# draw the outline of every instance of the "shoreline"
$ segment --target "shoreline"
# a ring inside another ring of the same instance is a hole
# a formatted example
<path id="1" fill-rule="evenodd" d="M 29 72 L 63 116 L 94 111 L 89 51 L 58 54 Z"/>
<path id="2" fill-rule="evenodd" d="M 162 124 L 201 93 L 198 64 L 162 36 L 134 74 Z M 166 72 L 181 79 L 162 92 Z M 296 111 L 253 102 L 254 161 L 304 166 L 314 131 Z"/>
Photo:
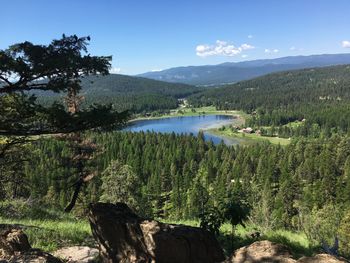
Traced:
<path id="1" fill-rule="evenodd" d="M 195 108 L 194 112 L 191 111 L 191 109 L 185 108 L 181 108 L 170 110 L 174 113 L 159 115 L 161 116 L 140 117 L 136 117 L 128 121 L 128 123 L 131 123 L 136 121 L 149 120 L 153 120 L 169 118 L 182 117 L 204 116 L 205 115 L 224 115 L 233 116 L 235 119 L 240 120 L 240 124 L 244 124 L 246 118 L 242 115 L 246 115 L 246 114 L 240 111 L 235 110 L 225 111 L 221 110 L 217 110 L 212 106 L 210 106 L 208 107 Z M 184 111 L 183 113 L 178 113 L 179 110 Z"/>
<path id="2" fill-rule="evenodd" d="M 233 118 L 232 123 L 223 125 L 218 124 L 218 126 L 214 127 L 208 127 L 200 130 L 206 133 L 220 138 L 224 140 L 237 140 L 239 145 L 251 145 L 255 143 L 260 142 L 268 141 L 273 144 L 289 145 L 290 140 L 282 138 L 277 137 L 273 137 L 259 136 L 255 134 L 245 134 L 232 132 L 230 129 L 218 130 L 223 126 L 228 127 L 229 125 L 244 126 L 246 120 L 249 116 L 245 113 L 241 111 L 235 110 L 226 111 L 222 110 L 218 110 L 213 106 L 207 106 L 209 107 L 193 108 L 195 109 L 185 108 L 181 107 L 181 108 L 171 110 L 170 114 L 164 114 L 159 116 L 141 117 L 140 116 L 132 119 L 128 121 L 128 125 L 138 121 L 157 120 L 170 118 L 187 117 L 201 116 L 212 115 L 221 115 L 232 116 Z"/>
<path id="3" fill-rule="evenodd" d="M 139 121 L 158 120 L 165 119 L 176 118 L 193 117 L 197 117 L 213 115 L 232 116 L 234 120 L 241 120 L 243 123 L 244 119 L 239 115 L 235 115 L 226 113 L 227 114 L 220 113 L 222 112 L 218 112 L 216 113 L 208 113 L 202 114 L 184 115 L 168 115 L 149 117 L 140 117 L 134 118 L 128 121 L 127 123 L 131 123 Z M 210 127 L 209 129 L 211 129 Z M 207 128 L 206 130 L 208 130 Z"/>
<path id="4" fill-rule="evenodd" d="M 245 144 L 247 145 L 254 144 L 254 143 L 267 141 L 273 144 L 279 144 L 283 146 L 289 145 L 288 144 L 292 141 L 289 139 L 274 137 L 260 136 L 253 133 L 252 134 L 240 133 L 236 133 L 228 130 L 220 131 L 217 129 L 210 129 L 208 132 L 216 136 L 231 138 L 235 139 L 240 140 L 243 145 Z"/>

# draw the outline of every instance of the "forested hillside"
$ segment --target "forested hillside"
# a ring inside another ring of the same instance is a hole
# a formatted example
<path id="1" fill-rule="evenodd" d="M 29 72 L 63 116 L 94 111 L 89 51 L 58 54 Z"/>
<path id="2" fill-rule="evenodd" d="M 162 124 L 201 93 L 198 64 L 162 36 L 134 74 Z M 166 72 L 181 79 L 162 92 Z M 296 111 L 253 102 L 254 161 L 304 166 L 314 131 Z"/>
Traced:
<path id="1" fill-rule="evenodd" d="M 140 112 L 162 110 L 175 108 L 179 105 L 177 99 L 185 97 L 203 90 L 204 88 L 178 83 L 168 83 L 163 81 L 159 81 L 138 77 L 133 77 L 117 74 L 112 74 L 104 76 L 90 76 L 82 78 L 82 89 L 81 93 L 85 98 L 84 103 L 88 105 L 95 103 L 111 103 L 116 110 L 129 110 L 133 112 Z M 51 102 L 56 99 L 58 99 L 58 94 L 43 92 L 38 92 L 37 94 L 42 102 Z"/>
<path id="2" fill-rule="evenodd" d="M 250 208 L 250 221 L 263 229 L 277 229 L 282 228 L 306 231 L 310 239 L 318 241 L 322 238 L 331 242 L 336 234 L 342 214 L 350 209 L 350 142 L 349 138 L 335 137 L 331 139 L 298 140 L 285 147 L 268 144 L 258 144 L 253 147 L 229 147 L 222 144 L 216 146 L 205 142 L 202 137 L 184 136 L 170 134 L 116 132 L 111 133 L 87 135 L 104 151 L 98 157 L 93 167 L 100 175 L 87 186 L 79 202 L 81 208 L 91 201 L 108 201 L 113 202 L 117 200 L 126 202 L 143 215 L 160 218 L 187 219 L 199 218 L 205 211 L 218 211 L 232 202 L 247 204 Z M 6 183 L 1 186 L 7 190 L 1 198 L 33 198 L 41 200 L 48 205 L 63 208 L 69 200 L 73 190 L 71 185 L 75 182 L 74 167 L 70 161 L 74 155 L 67 143 L 51 139 L 43 139 L 28 148 L 31 162 L 25 165 L 23 177 L 8 175 Z M 319 222 L 314 225 L 310 224 L 317 216 Z M 26 184 L 20 183 L 22 179 Z"/>
<path id="3" fill-rule="evenodd" d="M 350 65 L 338 66 L 291 71 L 271 74 L 251 80 L 207 91 L 203 93 L 191 96 L 189 100 L 192 105 L 209 105 L 213 104 L 220 109 L 238 109 L 243 110 L 253 115 L 248 124 L 256 127 L 271 126 L 275 126 L 279 127 L 279 134 L 284 136 L 299 135 L 310 135 L 317 137 L 322 134 L 328 136 L 334 132 L 347 133 L 350 129 Z M 290 123 L 304 120 L 305 124 L 297 127 L 293 127 L 285 126 Z"/>

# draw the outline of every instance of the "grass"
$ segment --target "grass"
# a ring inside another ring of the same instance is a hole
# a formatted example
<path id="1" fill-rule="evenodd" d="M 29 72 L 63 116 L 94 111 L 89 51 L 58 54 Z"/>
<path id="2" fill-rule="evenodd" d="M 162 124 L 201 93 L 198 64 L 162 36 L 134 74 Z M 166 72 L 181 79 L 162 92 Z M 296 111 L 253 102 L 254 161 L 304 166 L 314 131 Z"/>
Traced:
<path id="1" fill-rule="evenodd" d="M 0 224 L 16 224 L 20 225 L 28 236 L 30 244 L 35 248 L 38 248 L 48 252 L 54 251 L 62 247 L 69 246 L 82 245 L 95 246 L 96 244 L 92 236 L 90 226 L 87 219 L 79 219 L 70 214 L 67 214 L 58 209 L 46 208 L 46 206 L 29 204 L 23 200 L 8 201 L 0 202 Z M 311 246 L 304 234 L 283 230 L 265 231 L 259 240 L 269 240 L 278 243 L 284 244 L 290 247 L 296 258 L 305 255 L 311 255 L 315 252 L 317 248 Z M 247 224 L 246 228 L 240 226 L 236 227 L 233 237 L 230 223 L 227 223 L 222 225 L 218 239 L 228 257 L 235 250 L 243 246 L 248 245 L 257 240 L 250 237 L 249 233 L 255 232 L 258 228 L 251 224 Z M 167 220 L 161 219 L 160 221 L 167 223 L 172 223 L 199 227 L 199 220 Z"/>
<path id="2" fill-rule="evenodd" d="M 303 256 L 311 256 L 316 253 L 320 253 L 320 249 L 319 246 L 312 245 L 309 241 L 304 233 L 296 233 L 284 230 L 278 230 L 274 231 L 270 231 L 266 232 L 264 236 L 261 237 L 264 238 L 273 242 L 278 243 L 284 244 L 290 248 L 295 258 L 299 258 Z"/>
<path id="3" fill-rule="evenodd" d="M 28 235 L 29 241 L 32 247 L 41 249 L 50 252 L 64 246 L 69 246 L 87 244 L 93 244 L 94 242 L 92 238 L 90 227 L 88 221 L 83 219 L 79 219 L 70 214 L 64 213 L 62 210 L 49 208 L 42 204 L 29 202 L 23 199 L 18 199 L 16 200 L 9 200 L 0 202 L 0 224 L 16 224 L 23 228 L 25 233 Z"/>
<path id="4" fill-rule="evenodd" d="M 91 232 L 89 224 L 86 220 L 69 219 L 59 220 L 51 220 L 47 219 L 43 220 L 37 219 L 33 220 L 29 219 L 10 219 L 0 218 L 0 224 L 18 224 L 23 226 L 25 232 L 28 236 L 30 244 L 35 248 L 39 248 L 45 251 L 51 252 L 56 250 L 61 247 L 65 246 L 84 245 L 93 245 L 94 241 L 92 238 Z"/>
<path id="5" fill-rule="evenodd" d="M 288 145 L 291 141 L 290 139 L 275 137 L 273 137 L 261 136 L 254 133 L 250 134 L 246 133 L 240 133 L 232 131 L 230 128 L 226 127 L 224 130 L 218 129 L 210 129 L 209 132 L 215 135 L 222 136 L 229 138 L 237 138 L 241 140 L 241 144 L 246 145 L 248 145 L 253 144 L 257 142 L 268 141 L 273 144 Z"/>
<path id="6" fill-rule="evenodd" d="M 248 245 L 258 240 L 269 240 L 269 241 L 285 245 L 290 248 L 293 255 L 296 259 L 302 256 L 310 256 L 316 252 L 318 252 L 318 247 L 312 246 L 304 233 L 300 232 L 294 232 L 286 230 L 271 230 L 261 233 L 262 235 L 257 239 L 251 238 L 248 234 L 257 231 L 256 227 L 252 225 L 247 225 L 245 228 L 240 225 L 235 229 L 235 235 L 233 239 L 233 248 L 231 242 L 232 238 L 232 234 L 231 225 L 225 223 L 221 228 L 221 234 L 223 237 L 224 247 L 229 249 L 231 251 L 235 250 L 243 246 Z"/>
<path id="7" fill-rule="evenodd" d="M 230 223 L 226 223 L 221 226 L 220 231 L 220 235 L 217 237 L 227 256 L 231 255 L 233 251 L 241 247 L 251 244 L 256 241 L 261 240 L 268 240 L 272 242 L 283 244 L 289 247 L 295 259 L 297 259 L 303 256 L 311 256 L 316 253 L 319 252 L 319 248 L 316 246 L 312 246 L 304 233 L 299 233 L 286 230 L 272 230 L 262 233 L 261 237 L 257 239 L 252 238 L 249 234 L 257 230 L 256 226 L 251 225 L 247 224 L 245 228 L 239 224 L 234 231 L 234 236 L 232 236 L 232 229 Z M 168 220 L 164 222 L 170 223 L 187 225 L 194 226 L 199 226 L 199 220 L 186 220 L 174 221 Z"/>
<path id="8" fill-rule="evenodd" d="M 0 216 L 0 224 L 18 224 L 23 226 L 25 232 L 28 236 L 32 246 L 50 252 L 54 251 L 63 246 L 85 245 L 94 246 L 95 242 L 92 237 L 90 227 L 88 221 L 82 219 L 78 220 L 71 216 L 66 216 L 65 218 L 56 220 L 52 219 L 7 219 Z M 273 242 L 284 244 L 290 248 L 295 258 L 305 255 L 309 256 L 317 252 L 319 248 L 311 246 L 304 233 L 297 233 L 285 230 L 267 231 L 258 239 L 252 239 L 249 234 L 257 229 L 251 225 L 247 225 L 246 228 L 239 226 L 235 229 L 235 234 L 232 236 L 231 224 L 225 223 L 221 228 L 218 238 L 227 256 L 231 254 L 235 250 L 243 246 L 248 245 L 258 240 L 269 240 Z M 199 220 L 161 220 L 161 222 L 187 225 L 199 227 Z"/>

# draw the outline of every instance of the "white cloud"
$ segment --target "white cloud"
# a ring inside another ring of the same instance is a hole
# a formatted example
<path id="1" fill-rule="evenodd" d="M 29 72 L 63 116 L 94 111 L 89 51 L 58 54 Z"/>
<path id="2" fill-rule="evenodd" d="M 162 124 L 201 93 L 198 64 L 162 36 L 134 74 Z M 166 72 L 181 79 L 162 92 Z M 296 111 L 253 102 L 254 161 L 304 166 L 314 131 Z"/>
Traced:
<path id="1" fill-rule="evenodd" d="M 162 69 L 152 69 L 151 72 L 157 72 L 162 71 Z"/>
<path id="2" fill-rule="evenodd" d="M 305 49 L 301 48 L 298 48 L 294 46 L 293 46 L 288 49 L 291 51 L 302 51 Z"/>
<path id="3" fill-rule="evenodd" d="M 343 41 L 342 42 L 342 47 L 345 48 L 350 48 L 350 41 L 345 40 Z"/>
<path id="4" fill-rule="evenodd" d="M 197 46 L 196 49 L 196 54 L 201 57 L 214 56 L 214 55 L 229 56 L 234 56 L 239 54 L 243 51 L 248 50 L 256 48 L 255 47 L 249 44 L 243 44 L 238 47 L 236 47 L 232 44 L 229 43 L 225 41 L 217 40 L 215 44 L 216 45 L 212 45 L 202 44 Z"/>
<path id="5" fill-rule="evenodd" d="M 111 74 L 116 74 L 121 72 L 121 68 L 115 67 L 114 67 L 110 69 L 109 72 Z"/>
<path id="6" fill-rule="evenodd" d="M 244 54 L 240 57 L 244 58 L 248 57 L 248 55 Z"/>
<path id="7" fill-rule="evenodd" d="M 242 44 L 240 48 L 238 49 L 242 48 L 242 50 L 245 50 L 254 49 L 255 47 L 251 45 L 247 44 Z"/>
<path id="8" fill-rule="evenodd" d="M 277 53 L 280 51 L 277 49 L 265 49 L 264 52 L 269 54 L 272 53 Z"/>
<path id="9" fill-rule="evenodd" d="M 251 39 L 253 38 L 253 35 L 248 35 L 248 38 Z"/>

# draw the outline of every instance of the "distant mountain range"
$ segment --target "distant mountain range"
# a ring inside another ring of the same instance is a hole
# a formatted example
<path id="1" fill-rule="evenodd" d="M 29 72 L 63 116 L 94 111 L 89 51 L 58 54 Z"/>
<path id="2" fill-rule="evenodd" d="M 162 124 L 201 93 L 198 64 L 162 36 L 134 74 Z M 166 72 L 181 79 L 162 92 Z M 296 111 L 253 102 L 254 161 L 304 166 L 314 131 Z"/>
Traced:
<path id="1" fill-rule="evenodd" d="M 232 83 L 257 77 L 270 73 L 289 70 L 298 69 L 329 66 L 334 65 L 350 64 L 350 53 L 346 54 L 330 54 L 303 56 L 292 56 L 273 59 L 266 59 L 238 62 L 231 62 L 214 65 L 195 66 L 181 67 L 177 67 L 155 72 L 149 72 L 137 75 L 142 77 L 169 82 L 178 82 L 195 85 L 216 85 Z"/>

